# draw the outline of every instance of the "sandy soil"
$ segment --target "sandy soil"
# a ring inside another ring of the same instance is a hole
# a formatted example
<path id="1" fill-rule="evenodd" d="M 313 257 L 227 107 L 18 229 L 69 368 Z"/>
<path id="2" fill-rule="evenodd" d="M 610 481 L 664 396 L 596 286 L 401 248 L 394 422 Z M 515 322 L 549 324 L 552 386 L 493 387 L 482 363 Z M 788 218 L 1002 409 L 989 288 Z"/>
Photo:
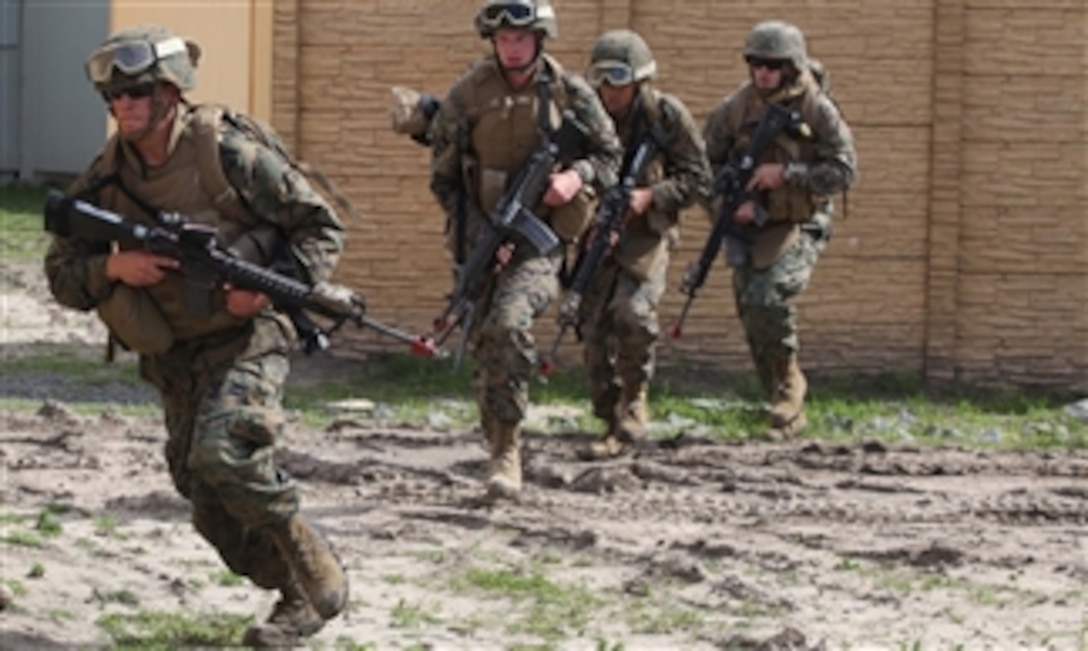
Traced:
<path id="1" fill-rule="evenodd" d="M 522 502 L 487 506 L 477 500 L 486 459 L 479 432 L 406 429 L 356 414 L 321 432 L 294 421 L 281 456 L 285 469 L 303 483 L 304 512 L 329 535 L 350 570 L 352 597 L 348 610 L 313 638 L 313 647 L 469 649 L 538 648 L 585 649 L 941 649 L 1088 649 L 1088 452 L 1006 453 L 896 446 L 876 441 L 847 446 L 804 440 L 786 444 L 727 445 L 693 437 L 603 464 L 577 461 L 575 450 L 589 435 L 526 435 L 526 492 Z M 225 576 L 214 552 L 189 527 L 186 504 L 172 492 L 160 452 L 164 434 L 157 419 L 121 417 L 111 404 L 149 396 L 104 393 L 102 413 L 79 417 L 66 407 L 63 385 L 4 374 L 4 395 L 44 395 L 38 413 L 5 413 L 0 434 L 0 578 L 19 587 L 13 605 L 0 614 L 0 649 L 57 649 L 110 643 L 97 621 L 106 614 L 163 611 L 193 616 L 221 613 L 264 617 L 276 596 Z M 54 344 L 98 356 L 103 336 L 93 320 L 51 306 L 36 272 L 4 268 L 5 358 Z M 68 507 L 56 516 L 62 531 L 34 546 L 20 544 L 49 505 Z M 295 381 L 335 373 L 336 358 L 302 363 Z M 504 589 L 489 589 L 497 576 L 506 580 Z"/>

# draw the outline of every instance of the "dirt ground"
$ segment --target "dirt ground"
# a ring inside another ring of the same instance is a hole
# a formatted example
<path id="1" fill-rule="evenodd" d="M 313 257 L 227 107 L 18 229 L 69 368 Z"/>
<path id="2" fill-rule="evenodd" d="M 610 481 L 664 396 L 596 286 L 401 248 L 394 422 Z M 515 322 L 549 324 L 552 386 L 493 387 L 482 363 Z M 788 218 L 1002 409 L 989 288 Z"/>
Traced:
<path id="1" fill-rule="evenodd" d="M 1088 649 L 1088 452 L 1023 453 L 921 448 L 872 441 L 848 446 L 811 441 L 733 445 L 693 437 L 606 463 L 581 463 L 574 454 L 588 434 L 546 435 L 530 431 L 524 446 L 527 487 L 521 502 L 484 506 L 477 499 L 486 459 L 479 432 L 399 428 L 362 416 L 342 419 L 323 432 L 293 421 L 281 457 L 285 469 L 302 483 L 304 512 L 329 535 L 349 569 L 352 597 L 347 611 L 312 639 L 313 648 L 542 649 Z M 102 413 L 76 416 L 64 403 L 76 399 L 61 382 L 4 374 L 4 395 L 42 396 L 37 413 L 5 413 L 0 438 L 0 578 L 20 586 L 13 605 L 0 615 L 0 648 L 38 650 L 109 644 L 97 621 L 106 614 L 163 611 L 193 616 L 221 613 L 264 617 L 276 597 L 225 575 L 213 551 L 189 527 L 186 504 L 171 491 L 161 452 L 164 433 L 157 419 L 120 416 L 112 404 L 149 397 L 101 386 Z M 92 319 L 61 310 L 50 303 L 35 270 L 4 270 L 5 356 L 48 342 L 98 355 L 102 334 Z M 51 504 L 70 509 L 54 516 L 63 530 L 33 546 L 16 542 Z M 293 381 L 334 374 L 336 359 L 303 363 Z"/>

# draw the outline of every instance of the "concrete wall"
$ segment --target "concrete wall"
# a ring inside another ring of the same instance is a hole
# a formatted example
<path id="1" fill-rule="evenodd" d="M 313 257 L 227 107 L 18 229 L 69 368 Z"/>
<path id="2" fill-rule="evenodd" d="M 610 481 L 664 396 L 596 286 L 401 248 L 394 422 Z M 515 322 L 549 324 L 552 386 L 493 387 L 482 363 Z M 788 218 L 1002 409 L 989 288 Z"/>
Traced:
<path id="1" fill-rule="evenodd" d="M 108 29 L 109 0 L 86 0 L 77 4 L 64 0 L 3 0 L 0 4 L 0 19 L 3 23 L 0 51 L 0 178 L 31 179 L 40 174 L 72 173 L 89 163 L 102 140 L 106 116 L 101 101 L 86 82 L 83 70 L 83 59 Z"/>
<path id="2" fill-rule="evenodd" d="M 739 52 L 751 24 L 771 16 L 792 20 L 808 34 L 810 52 L 830 69 L 834 93 L 856 134 L 861 171 L 834 239 L 800 305 L 804 363 L 813 369 L 863 371 L 900 370 L 939 380 L 1088 387 L 1088 133 L 1088 10 L 1082 0 L 1037 0 L 1030 7 L 1007 0 L 869 0 L 865 2 L 662 0 L 557 0 L 561 37 L 547 47 L 569 68 L 582 70 L 591 43 L 602 30 L 626 25 L 644 34 L 658 58 L 661 88 L 684 99 L 701 124 L 708 111 L 746 75 Z M 439 310 L 450 279 L 439 235 L 443 220 L 427 189 L 429 153 L 389 131 L 389 86 L 399 83 L 441 93 L 484 48 L 470 26 L 478 0 L 395 1 L 276 0 L 273 120 L 302 156 L 331 174 L 367 217 L 351 227 L 352 237 L 339 279 L 368 293 L 375 316 L 423 330 Z M 690 318 L 683 340 L 664 345 L 662 359 L 698 358 L 738 369 L 748 364 L 729 289 L 729 271 L 716 267 Z M 666 325 L 676 316 L 683 298 L 675 289 L 684 265 L 696 256 L 708 227 L 703 214 L 685 215 L 683 243 L 670 270 L 670 289 L 660 310 Z M 536 329 L 545 342 L 555 332 L 550 311 Z M 361 349 L 390 346 L 364 334 L 352 340 Z M 568 364 L 579 357 L 573 345 L 563 352 Z"/>

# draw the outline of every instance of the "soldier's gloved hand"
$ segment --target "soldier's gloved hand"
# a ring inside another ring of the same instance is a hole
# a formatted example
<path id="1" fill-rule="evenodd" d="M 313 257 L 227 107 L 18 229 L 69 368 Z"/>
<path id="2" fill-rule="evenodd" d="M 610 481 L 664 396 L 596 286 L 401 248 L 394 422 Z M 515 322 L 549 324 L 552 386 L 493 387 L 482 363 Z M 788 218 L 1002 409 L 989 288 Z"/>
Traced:
<path id="1" fill-rule="evenodd" d="M 121 282 L 132 287 L 144 287 L 154 285 L 162 281 L 168 271 L 175 270 L 179 267 L 179 262 L 171 257 L 163 256 L 140 250 L 113 252 L 107 259 L 105 272 L 108 279 Z"/>
<path id="2" fill-rule="evenodd" d="M 367 309 L 367 300 L 361 295 L 356 293 L 347 287 L 327 282 L 320 282 L 313 287 L 310 298 L 313 302 L 327 307 L 334 312 L 341 312 L 347 307 L 358 315 L 364 315 Z"/>

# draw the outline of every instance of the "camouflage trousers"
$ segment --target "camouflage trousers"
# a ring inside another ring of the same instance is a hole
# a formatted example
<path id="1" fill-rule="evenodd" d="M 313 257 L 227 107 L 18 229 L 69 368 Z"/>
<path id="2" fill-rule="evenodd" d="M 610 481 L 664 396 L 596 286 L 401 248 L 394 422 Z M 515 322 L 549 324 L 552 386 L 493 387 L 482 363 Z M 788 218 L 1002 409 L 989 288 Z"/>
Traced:
<path id="1" fill-rule="evenodd" d="M 599 271 L 583 299 L 582 333 L 584 344 L 583 355 L 590 382 L 590 396 L 595 416 L 605 420 L 614 418 L 615 408 L 622 395 L 622 386 L 635 387 L 649 382 L 653 375 L 657 344 L 660 334 L 657 307 L 665 291 L 667 264 L 658 265 L 646 279 L 641 279 L 623 269 L 610 259 Z"/>
<path id="2" fill-rule="evenodd" d="M 756 269 L 749 265 L 733 268 L 733 288 L 737 312 L 743 325 L 750 353 L 765 389 L 770 385 L 770 360 L 785 358 L 799 351 L 800 345 L 796 314 L 795 298 L 806 288 L 827 240 L 825 236 L 802 232 L 801 236 L 767 269 Z"/>
<path id="3" fill-rule="evenodd" d="M 275 466 L 274 450 L 285 423 L 282 409 L 283 387 L 289 368 L 287 352 L 291 338 L 275 319 L 258 318 L 244 332 L 180 343 L 162 356 L 141 357 L 141 375 L 160 390 L 168 436 L 165 452 L 170 473 L 177 490 L 190 501 L 193 526 L 214 547 L 231 570 L 268 589 L 287 585 L 291 572 L 268 536 L 262 532 L 269 526 L 283 523 L 297 512 L 299 500 L 296 484 Z"/>
<path id="4" fill-rule="evenodd" d="M 489 290 L 481 300 L 479 321 L 473 338 L 474 382 L 481 421 L 485 427 L 490 420 L 515 425 L 525 419 L 529 398 L 529 387 L 537 368 L 537 354 L 531 329 L 534 319 L 541 315 L 558 293 L 558 270 L 561 256 L 557 254 L 550 256 L 523 257 L 517 254 L 492 282 Z"/>

